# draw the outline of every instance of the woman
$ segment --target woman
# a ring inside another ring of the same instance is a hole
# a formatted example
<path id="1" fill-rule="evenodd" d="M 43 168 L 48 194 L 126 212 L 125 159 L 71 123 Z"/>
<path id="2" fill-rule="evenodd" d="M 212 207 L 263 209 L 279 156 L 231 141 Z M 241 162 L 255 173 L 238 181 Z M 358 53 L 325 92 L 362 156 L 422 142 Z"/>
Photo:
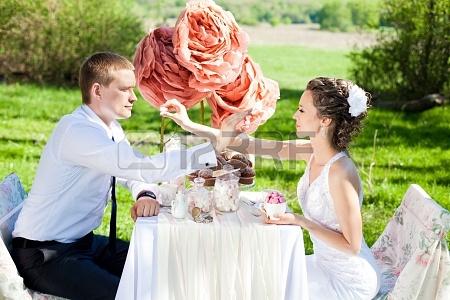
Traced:
<path id="1" fill-rule="evenodd" d="M 363 197 L 362 184 L 356 167 L 346 151 L 350 141 L 362 128 L 361 122 L 366 116 L 368 98 L 363 90 L 348 80 L 320 77 L 310 81 L 301 97 L 298 109 L 294 115 L 298 135 L 310 135 L 310 141 L 300 140 L 279 142 L 279 147 L 269 147 L 278 142 L 254 139 L 242 134 L 237 138 L 223 138 L 224 132 L 191 122 L 184 109 L 180 105 L 169 102 L 165 107 L 174 107 L 176 111 L 172 114 L 164 109 L 161 114 L 173 119 L 185 129 L 194 133 L 212 138 L 224 139 L 224 145 L 229 143 L 231 139 L 232 145 L 245 144 L 240 147 L 241 153 L 270 154 L 275 151 L 279 158 L 306 160 L 308 164 L 305 172 L 298 183 L 297 193 L 304 215 L 288 213 L 277 216 L 278 220 L 265 219 L 266 223 L 279 224 L 291 224 L 298 225 L 309 231 L 314 247 L 314 254 L 307 256 L 307 273 L 310 299 L 371 299 L 377 294 L 379 287 L 379 272 L 373 256 L 362 235 L 361 205 Z M 225 125 L 232 129 L 236 119 L 232 119 Z M 268 151 L 260 149 L 278 149 Z M 237 120 L 243 116 L 236 116 Z"/>

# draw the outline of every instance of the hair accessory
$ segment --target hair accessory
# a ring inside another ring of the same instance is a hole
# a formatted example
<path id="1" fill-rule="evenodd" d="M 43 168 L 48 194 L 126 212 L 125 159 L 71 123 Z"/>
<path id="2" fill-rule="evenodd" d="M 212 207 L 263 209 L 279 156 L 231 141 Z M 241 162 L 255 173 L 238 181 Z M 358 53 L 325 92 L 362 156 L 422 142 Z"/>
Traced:
<path id="1" fill-rule="evenodd" d="M 353 85 L 349 92 L 349 96 L 347 100 L 349 104 L 349 112 L 352 117 L 356 117 L 367 110 L 367 97 L 365 91 L 358 86 L 357 85 Z"/>

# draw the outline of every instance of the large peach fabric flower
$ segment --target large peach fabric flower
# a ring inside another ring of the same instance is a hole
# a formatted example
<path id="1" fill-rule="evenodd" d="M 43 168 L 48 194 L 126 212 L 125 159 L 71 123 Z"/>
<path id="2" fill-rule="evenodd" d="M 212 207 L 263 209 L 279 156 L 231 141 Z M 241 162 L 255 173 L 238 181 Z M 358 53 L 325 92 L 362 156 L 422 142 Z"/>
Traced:
<path id="1" fill-rule="evenodd" d="M 211 0 L 194 0 L 188 2 L 185 9 L 180 15 L 175 26 L 175 31 L 173 37 L 174 52 L 180 64 L 192 72 L 189 82 L 189 86 L 203 92 L 207 92 L 215 90 L 234 81 L 240 73 L 249 40 L 248 35 L 240 29 L 233 16 L 230 12 L 225 11 Z"/>
<path id="2" fill-rule="evenodd" d="M 251 133 L 255 132 L 259 126 L 263 124 L 275 113 L 276 105 L 277 100 L 280 98 L 280 94 L 279 87 L 277 82 L 268 78 L 263 78 L 260 84 L 260 92 L 258 98 L 262 100 L 257 102 L 256 101 L 255 105 L 249 113 L 236 127 L 237 130 L 242 132 Z"/>
<path id="3" fill-rule="evenodd" d="M 207 99 L 212 111 L 212 123 L 213 127 L 220 128 L 225 119 L 236 113 L 249 112 L 237 126 L 238 131 L 250 133 L 256 131 L 257 128 L 271 117 L 275 111 L 276 103 L 280 95 L 278 83 L 268 78 L 264 78 L 261 70 L 258 64 L 254 63 L 250 57 L 246 55 L 242 71 L 235 82 L 231 83 L 212 93 Z"/>
<path id="4" fill-rule="evenodd" d="M 135 55 L 134 62 L 137 85 L 143 97 L 153 106 L 158 107 L 170 99 L 175 98 L 189 108 L 193 106 L 204 98 L 207 94 L 190 87 L 188 83 L 191 72 L 179 64 L 173 52 L 172 36 L 175 28 L 161 27 L 152 31 L 141 40 L 137 48 Z"/>

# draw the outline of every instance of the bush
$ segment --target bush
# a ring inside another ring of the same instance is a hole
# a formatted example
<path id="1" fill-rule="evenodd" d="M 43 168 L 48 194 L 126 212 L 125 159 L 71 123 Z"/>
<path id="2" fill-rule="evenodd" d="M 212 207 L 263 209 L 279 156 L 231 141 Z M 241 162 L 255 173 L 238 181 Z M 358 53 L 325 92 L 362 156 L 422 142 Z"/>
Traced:
<path id="1" fill-rule="evenodd" d="M 4 74 L 8 80 L 18 76 L 33 81 L 53 83 L 76 83 L 80 64 L 85 57 L 97 51 L 114 51 L 131 59 L 137 43 L 144 34 L 141 21 L 129 13 L 133 5 L 133 1 L 123 0 L 102 1 L 88 0 L 69 0 L 63 1 L 41 0 L 31 1 L 9 0 L 3 0 L 0 5 L 1 16 L 0 31 L 0 74 Z"/>
<path id="2" fill-rule="evenodd" d="M 348 3 L 348 5 L 351 11 L 351 18 L 353 26 L 361 29 L 365 29 L 378 28 L 380 24 L 379 4 L 378 1 L 368 0 L 353 0 Z"/>
<path id="3" fill-rule="evenodd" d="M 337 0 L 336 0 L 325 3 L 319 12 L 319 20 L 320 28 L 322 29 L 334 31 L 348 31 L 352 27 L 351 12 L 348 6 Z"/>
<path id="4" fill-rule="evenodd" d="M 450 4 L 449 0 L 419 0 L 415 1 L 403 0 L 384 0 L 385 18 L 395 28 L 390 31 L 384 31 L 379 35 L 377 45 L 359 52 L 353 52 L 350 56 L 353 61 L 352 73 L 355 80 L 371 91 L 383 95 L 387 98 L 400 98 L 411 100 L 419 98 L 432 93 L 445 93 L 450 83 L 450 22 L 449 18 Z"/>

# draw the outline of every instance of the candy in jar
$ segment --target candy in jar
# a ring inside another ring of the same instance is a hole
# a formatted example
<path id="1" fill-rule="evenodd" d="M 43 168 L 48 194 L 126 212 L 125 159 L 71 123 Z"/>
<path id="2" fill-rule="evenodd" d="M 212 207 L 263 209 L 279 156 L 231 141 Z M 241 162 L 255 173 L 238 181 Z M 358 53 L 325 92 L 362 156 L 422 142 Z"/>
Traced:
<path id="1" fill-rule="evenodd" d="M 203 212 L 210 212 L 212 208 L 212 204 L 210 199 L 208 190 L 204 187 L 205 179 L 200 177 L 194 178 L 194 185 L 192 189 L 190 189 L 187 195 L 189 211 L 191 212 L 194 207 L 198 207 Z"/>
<path id="2" fill-rule="evenodd" d="M 215 183 L 214 190 L 214 200 L 216 208 L 220 211 L 225 212 L 236 211 L 239 206 L 239 177 L 232 173 L 227 173 L 217 178 Z M 234 170 L 231 165 L 224 165 L 223 170 L 228 171 Z"/>

